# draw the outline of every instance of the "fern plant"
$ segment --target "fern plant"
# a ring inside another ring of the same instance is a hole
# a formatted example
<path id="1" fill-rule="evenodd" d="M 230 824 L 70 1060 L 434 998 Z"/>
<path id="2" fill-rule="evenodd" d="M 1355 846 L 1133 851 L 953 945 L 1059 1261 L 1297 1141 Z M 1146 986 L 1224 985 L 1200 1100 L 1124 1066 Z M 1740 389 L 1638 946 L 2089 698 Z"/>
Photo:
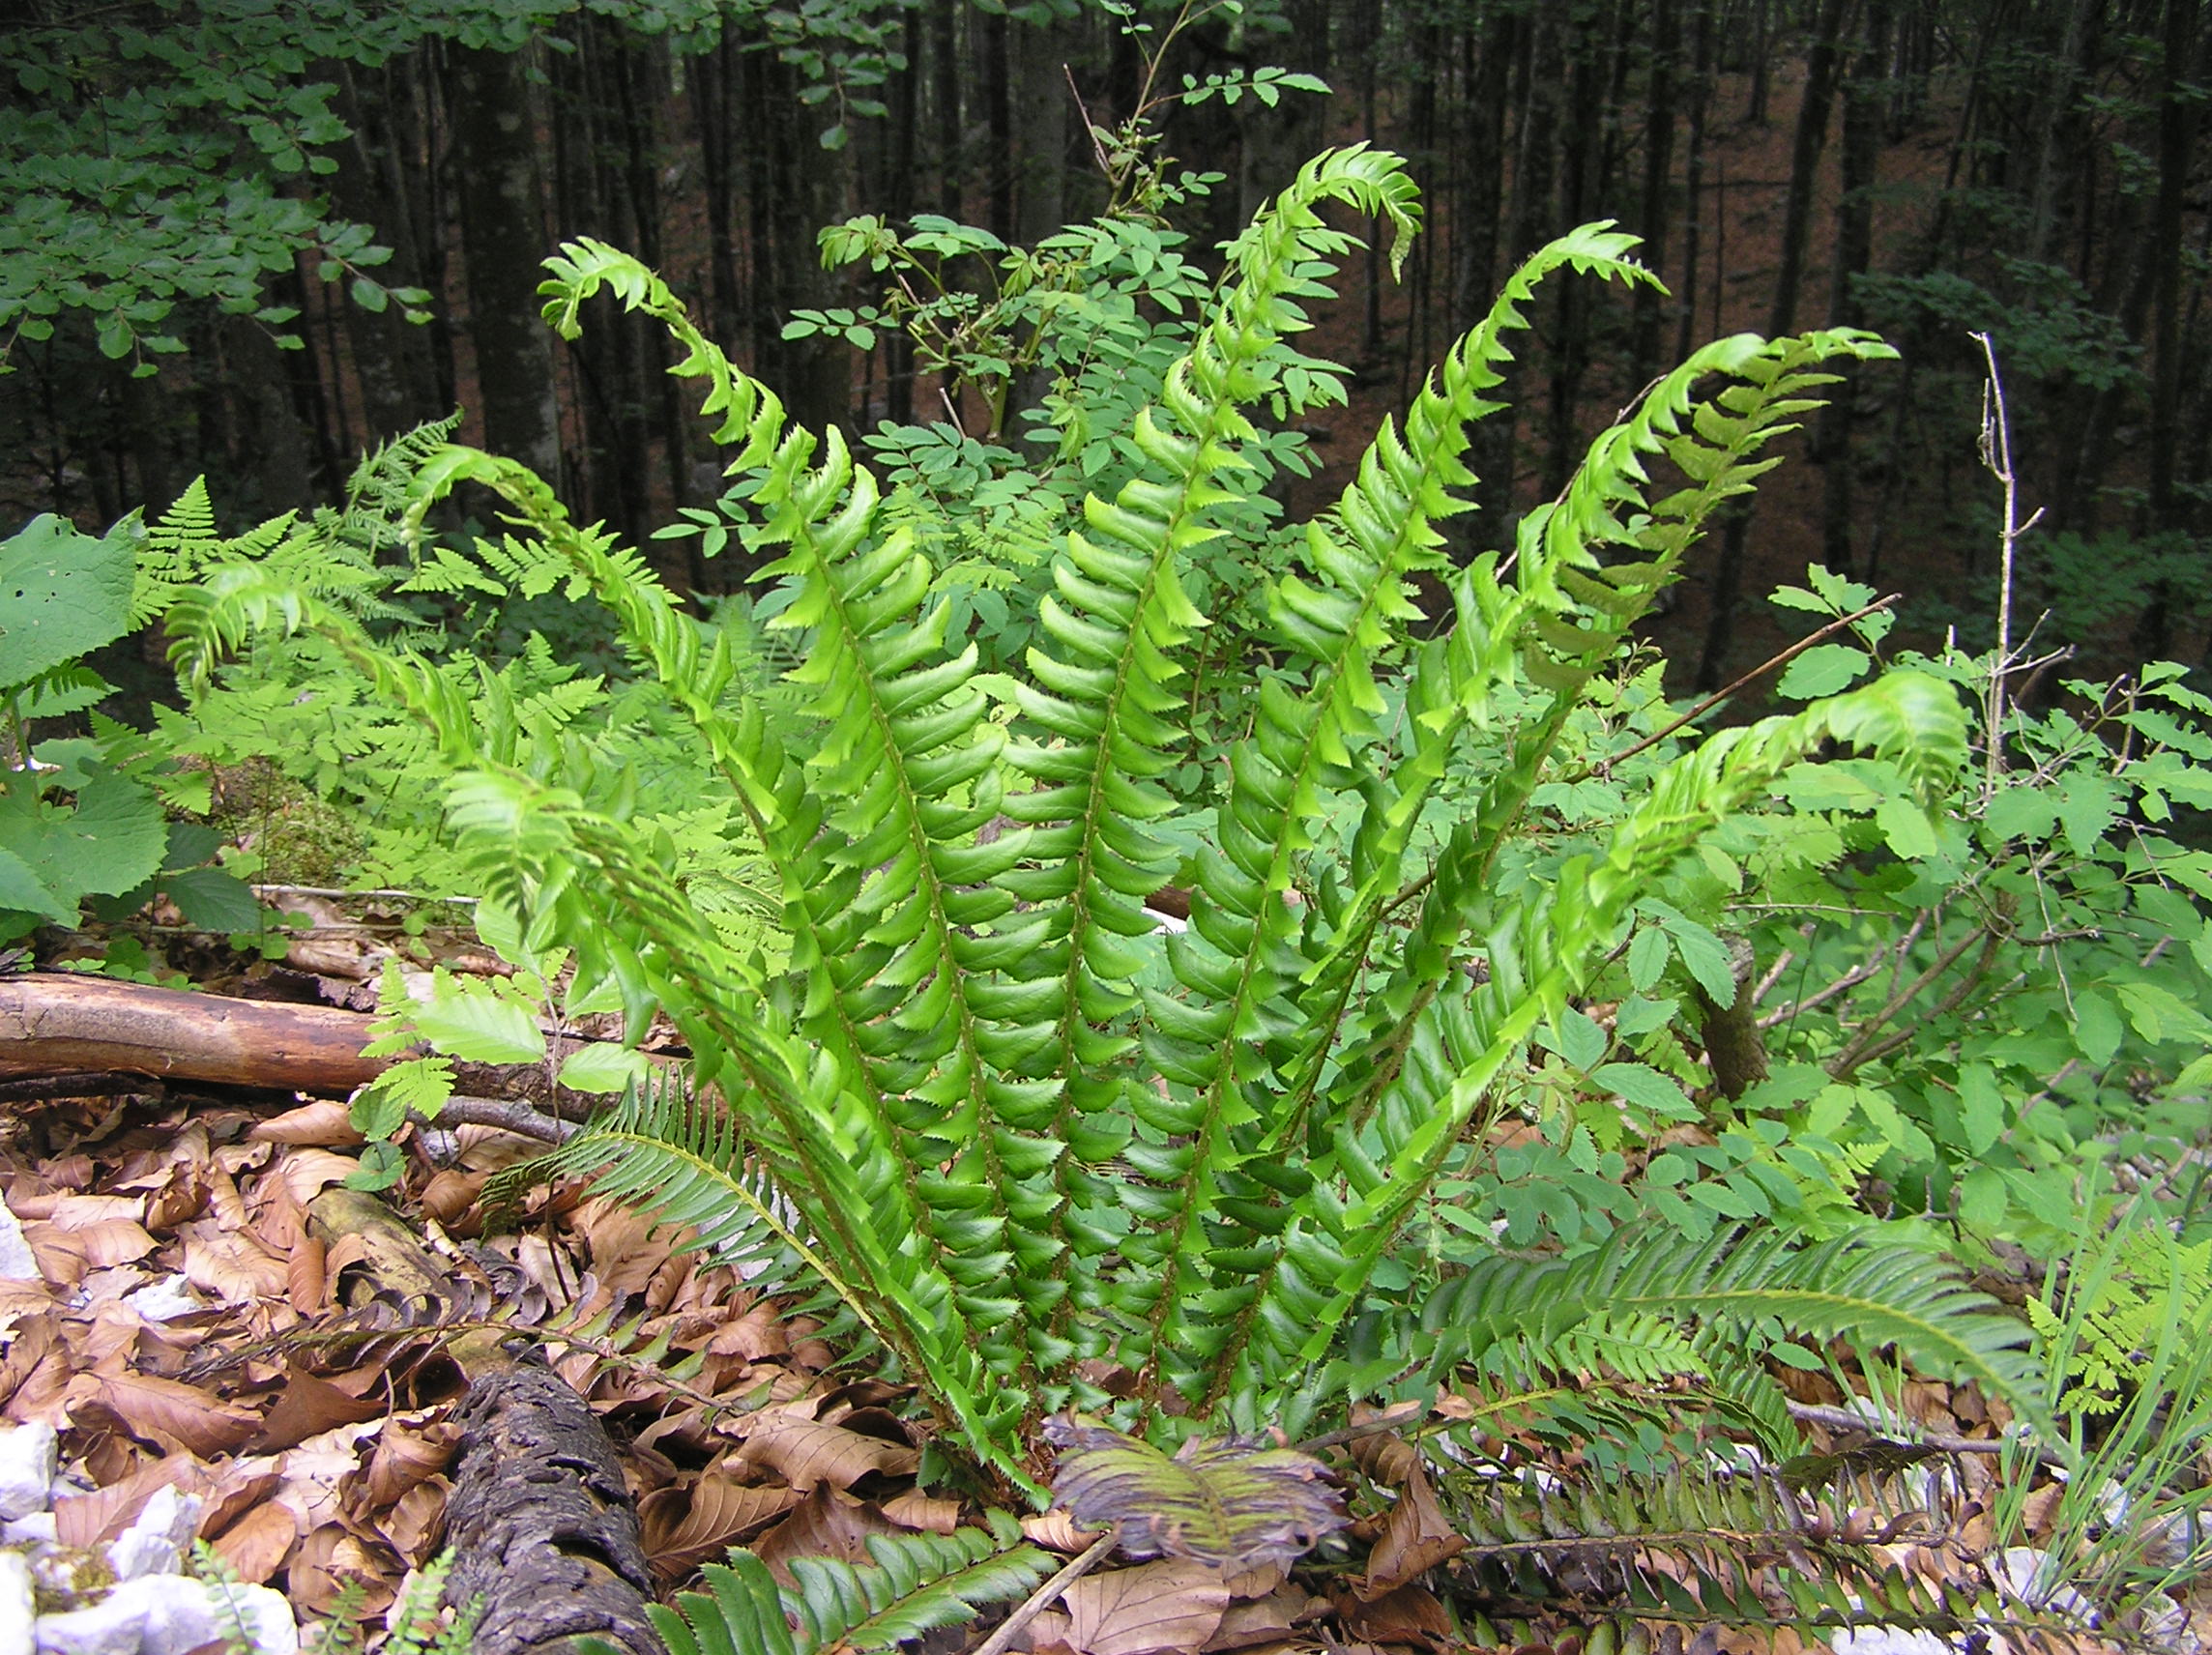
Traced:
<path id="1" fill-rule="evenodd" d="M 1182 675 L 1209 622 L 1188 597 L 1184 568 L 1237 516 L 1255 405 L 1349 239 L 1320 218 L 1331 200 L 1391 226 L 1395 260 L 1418 226 L 1419 200 L 1397 157 L 1359 147 L 1319 157 L 1235 244 L 1212 308 L 1125 435 L 1144 466 L 1109 498 L 1093 495 L 1055 559 L 1026 673 L 978 682 L 976 644 L 955 631 L 912 522 L 887 523 L 878 483 L 837 430 L 805 431 L 698 331 L 664 282 L 619 250 L 581 241 L 548 263 L 546 317 L 568 336 L 599 292 L 665 323 L 732 458 L 729 468 L 800 660 L 785 677 L 811 724 L 796 727 L 738 691 L 742 661 L 602 530 L 576 525 L 542 480 L 508 459 L 448 447 L 417 476 L 414 519 L 460 482 L 483 484 L 610 613 L 636 668 L 680 712 L 783 886 L 788 971 L 730 946 L 684 889 L 673 847 L 620 798 L 598 799 L 481 734 L 464 685 L 250 566 L 219 569 L 170 612 L 184 664 L 201 671 L 255 628 L 310 628 L 334 640 L 383 699 L 422 718 L 453 772 L 448 825 L 486 894 L 520 917 L 529 944 L 572 946 L 584 984 L 612 984 L 635 1026 L 665 1009 L 695 1054 L 687 1089 L 643 1089 L 551 1160 L 782 1264 L 779 1283 L 822 1291 L 981 1463 L 1038 1493 L 1037 1424 L 1063 1406 L 1104 1410 L 1172 1442 L 1205 1420 L 1296 1429 L 1332 1397 L 1383 1382 L 1428 1348 L 1394 1243 L 1534 1034 L 1566 1017 L 1655 878 L 1787 770 L 1830 742 L 1881 754 L 1913 788 L 1933 788 L 1965 761 L 1964 716 L 1950 687 L 1907 673 L 1712 739 L 1663 769 L 1597 851 L 1509 886 L 1492 876 L 1567 719 L 1723 502 L 1748 489 L 1833 364 L 1889 354 L 1857 331 L 1719 341 L 1651 387 L 1506 552 L 1447 567 L 1440 527 L 1471 479 L 1462 459 L 1537 284 L 1562 272 L 1649 283 L 1627 236 L 1587 225 L 1538 252 L 1365 454 L 1337 505 L 1306 526 L 1304 560 L 1266 581 L 1270 661 L 1208 828 L 1159 786 L 1181 742 Z M 2017 1332 L 1979 1319 L 1930 1261 L 1852 1237 L 1805 1262 L 1773 1247 L 1712 1263 L 1714 1318 L 1805 1312 L 1811 1275 L 1924 1363 L 2017 1390 Z M 1194 890 L 1188 930 L 1163 939 L 1143 900 L 1179 870 Z M 1415 642 L 1415 576 L 1449 588 L 1453 625 Z M 1507 692 L 1536 697 L 1533 716 L 1503 717 Z"/>

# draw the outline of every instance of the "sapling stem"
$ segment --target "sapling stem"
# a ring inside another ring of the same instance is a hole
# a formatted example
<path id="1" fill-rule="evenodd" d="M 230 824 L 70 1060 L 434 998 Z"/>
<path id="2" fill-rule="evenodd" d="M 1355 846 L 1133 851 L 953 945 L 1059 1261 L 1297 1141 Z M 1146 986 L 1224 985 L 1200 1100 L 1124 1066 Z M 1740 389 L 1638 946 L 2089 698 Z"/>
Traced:
<path id="1" fill-rule="evenodd" d="M 2019 520 L 2017 480 L 2010 447 L 2009 417 L 2001 376 L 1991 334 L 1979 331 L 1969 335 L 1981 345 L 1988 367 L 1980 443 L 1982 461 L 2003 487 L 2003 508 L 2000 542 L 2000 579 L 1995 648 L 1987 692 L 1987 765 L 1985 796 L 1994 797 L 2003 766 L 2002 722 L 2006 677 L 2012 665 L 2011 626 L 2018 543 L 2044 514 L 2040 507 L 2024 523 Z"/>

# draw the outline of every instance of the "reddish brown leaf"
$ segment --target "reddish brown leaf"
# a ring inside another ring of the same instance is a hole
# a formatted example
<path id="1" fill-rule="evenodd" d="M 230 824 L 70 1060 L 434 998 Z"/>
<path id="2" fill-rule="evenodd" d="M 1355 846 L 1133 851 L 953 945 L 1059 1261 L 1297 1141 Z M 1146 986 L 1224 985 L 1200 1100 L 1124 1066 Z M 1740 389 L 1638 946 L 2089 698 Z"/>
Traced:
<path id="1" fill-rule="evenodd" d="M 942 1534 L 952 1534 L 960 1526 L 961 1503 L 953 1499 L 929 1496 L 917 1490 L 910 1490 L 884 1504 L 882 1508 L 887 1518 L 902 1526 Z"/>
<path id="2" fill-rule="evenodd" d="M 1462 1552 L 1469 1543 L 1452 1526 L 1440 1508 L 1424 1473 L 1417 1463 L 1409 1469 L 1401 1495 L 1390 1511 L 1369 1559 L 1367 1575 L 1353 1586 L 1360 1598 L 1371 1600 L 1382 1597 Z"/>
<path id="3" fill-rule="evenodd" d="M 1232 1603 L 1224 1612 L 1219 1627 L 1203 1647 L 1208 1652 L 1237 1650 L 1277 1641 L 1290 1636 L 1295 1626 L 1328 1609 L 1325 1601 L 1295 1587 L 1288 1587 L 1251 1601 Z"/>
<path id="4" fill-rule="evenodd" d="M 366 1141 L 352 1123 L 349 1106 L 341 1100 L 328 1099 L 313 1101 L 256 1124 L 248 1134 L 249 1141 L 331 1148 L 358 1147 Z"/>
<path id="5" fill-rule="evenodd" d="M 882 1516 L 878 1508 L 826 1485 L 819 1486 L 780 1523 L 749 1547 L 783 1583 L 792 1583 L 786 1565 L 792 1557 L 828 1556 L 857 1563 L 871 1561 L 864 1545 L 867 1536 L 901 1532 Z"/>
<path id="6" fill-rule="evenodd" d="M 919 1465 L 918 1451 L 846 1429 L 786 1414 L 757 1423 L 747 1436 L 741 1450 L 746 1461 L 771 1468 L 794 1488 L 804 1493 L 824 1483 L 845 1489 L 871 1473 L 898 1476 L 911 1474 Z"/>
<path id="7" fill-rule="evenodd" d="M 77 1425 L 112 1422 L 134 1437 L 171 1453 L 181 1448 L 206 1458 L 231 1452 L 249 1439 L 261 1423 L 257 1414 L 236 1404 L 222 1403 L 203 1390 L 176 1381 L 140 1374 L 80 1376 L 70 1387 Z"/>
<path id="8" fill-rule="evenodd" d="M 655 1572 L 667 1582 L 683 1578 L 701 1562 L 718 1557 L 729 1546 L 761 1529 L 800 1505 L 802 1496 L 791 1488 L 753 1485 L 739 1481 L 736 1467 L 724 1466 L 704 1471 L 692 1485 L 664 1488 L 648 1495 L 638 1503 L 644 1546 Z"/>
<path id="9" fill-rule="evenodd" d="M 359 1398 L 330 1379 L 304 1373 L 294 1366 L 277 1400 L 266 1417 L 255 1448 L 263 1453 L 288 1449 L 335 1426 L 359 1423 L 384 1416 L 388 1403 L 378 1394 Z"/>
<path id="10" fill-rule="evenodd" d="M 393 1423 L 381 1434 L 367 1469 L 364 1491 L 370 1510 L 380 1510 L 394 1504 L 405 1493 L 444 1470 L 451 1462 L 463 1431 L 457 1420 L 445 1419 L 411 1428 Z"/>
<path id="11" fill-rule="evenodd" d="M 283 1505 L 272 1502 L 254 1506 L 209 1544 L 247 1583 L 265 1583 L 282 1568 L 298 1538 L 295 1514 Z"/>
<path id="12" fill-rule="evenodd" d="M 173 1454 L 153 1460 L 127 1477 L 86 1495 L 60 1497 L 53 1504 L 57 1540 L 68 1547 L 89 1548 L 122 1534 L 159 1489 L 173 1485 L 186 1494 L 204 1495 L 213 1484 L 211 1469 L 190 1454 Z"/>
<path id="13" fill-rule="evenodd" d="M 1175 1558 L 1078 1579 L 1063 1594 L 1062 1603 L 1069 1620 L 1067 1642 L 1084 1655 L 1143 1655 L 1150 1651 L 1185 1651 L 1203 1648 L 1220 1628 L 1230 1598 L 1218 1571 L 1188 1559 Z"/>
<path id="14" fill-rule="evenodd" d="M 1408 1584 L 1369 1601 L 1348 1594 L 1338 1596 L 1336 1607 L 1347 1629 L 1359 1638 L 1378 1644 L 1422 1643 L 1433 1649 L 1446 1648 L 1451 1640 L 1449 1617 L 1441 1602 L 1424 1586 Z"/>

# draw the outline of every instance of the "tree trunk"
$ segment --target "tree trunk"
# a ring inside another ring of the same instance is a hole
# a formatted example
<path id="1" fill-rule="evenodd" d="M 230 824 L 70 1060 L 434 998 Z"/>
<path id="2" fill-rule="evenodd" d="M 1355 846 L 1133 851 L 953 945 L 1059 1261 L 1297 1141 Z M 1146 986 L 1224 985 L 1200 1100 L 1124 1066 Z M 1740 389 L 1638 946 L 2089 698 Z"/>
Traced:
<path id="1" fill-rule="evenodd" d="M 1640 256 L 1654 270 L 1665 269 L 1672 209 L 1672 170 L 1675 119 L 1675 67 L 1679 53 L 1675 0 L 1654 0 L 1649 76 L 1645 100 L 1644 165 L 1638 224 L 1644 244 Z M 1640 386 L 1649 381 L 1657 367 L 1661 328 L 1661 296 L 1656 288 L 1639 287 L 1633 297 L 1632 382 Z"/>
<path id="2" fill-rule="evenodd" d="M 1864 315 L 1854 291 L 1854 279 L 1870 268 L 1872 244 L 1873 192 L 1877 184 L 1882 128 L 1881 86 L 1888 59 L 1891 0 L 1868 0 L 1865 35 L 1845 89 L 1841 152 L 1841 193 L 1838 205 L 1835 258 L 1829 307 L 1830 327 L 1860 326 Z M 1829 391 L 1829 399 L 1819 418 L 1816 446 L 1823 473 L 1823 559 L 1832 570 L 1848 573 L 1855 567 L 1852 537 L 1854 509 L 1852 438 L 1859 375 L 1847 372 Z"/>
<path id="3" fill-rule="evenodd" d="M 449 67 L 460 227 L 470 306 L 469 328 L 487 448 L 520 461 L 550 479 L 559 478 L 560 449 L 551 335 L 538 314 L 538 260 L 546 249 L 545 213 L 526 53 L 450 46 Z"/>
<path id="4" fill-rule="evenodd" d="M 1816 34 L 1808 54 L 1806 81 L 1794 130 L 1790 173 L 1785 206 L 1779 268 L 1767 330 L 1770 336 L 1786 335 L 1794 325 L 1808 237 L 1812 204 L 1833 100 L 1842 33 L 1857 0 L 1821 0 Z"/>

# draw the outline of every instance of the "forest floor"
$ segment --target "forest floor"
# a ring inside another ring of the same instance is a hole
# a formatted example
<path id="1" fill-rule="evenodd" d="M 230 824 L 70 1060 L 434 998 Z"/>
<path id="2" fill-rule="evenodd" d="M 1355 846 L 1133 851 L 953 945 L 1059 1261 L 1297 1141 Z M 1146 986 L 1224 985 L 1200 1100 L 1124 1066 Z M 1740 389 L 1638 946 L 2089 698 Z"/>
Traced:
<path id="1" fill-rule="evenodd" d="M 407 1579 L 448 1544 L 448 1506 L 468 1433 L 458 1413 L 473 1385 L 535 1350 L 586 1400 L 616 1449 L 655 1591 L 667 1592 L 742 1542 L 777 1569 L 805 1554 L 865 1561 L 869 1535 L 948 1530 L 979 1512 L 916 1478 L 929 1436 L 903 1389 L 844 1366 L 810 1320 L 753 1297 L 742 1282 L 625 1208 L 567 1184 L 490 1211 L 485 1181 L 545 1145 L 491 1126 L 410 1131 L 402 1182 L 382 1196 L 347 1188 L 361 1149 L 341 1096 L 114 1076 L 95 1087 L 32 1076 L 0 1087 L 0 1230 L 19 1229 L 36 1274 L 0 1282 L 0 1411 L 8 1422 L 51 1424 L 62 1436 L 52 1525 L 62 1547 L 94 1549 L 120 1536 L 164 1487 L 200 1497 L 197 1534 L 236 1578 L 278 1588 L 303 1617 L 382 1614 Z M 1163 1614 L 1181 1613 L 1176 1646 L 1292 1655 L 1511 1647 L 1578 1655 L 1584 1636 L 1573 1617 L 1534 1615 L 1488 1640 L 1465 1632 L 1449 1561 L 1469 1544 L 1408 1479 L 1411 1433 L 1466 1417 L 1471 1393 L 1444 1386 L 1428 1414 L 1338 1453 L 1367 1567 L 1244 1582 L 1236 1597 L 1178 1584 L 1038 1628 L 1038 1646 L 1086 1655 L 1135 1655 Z M 1868 1488 L 1846 1526 L 1918 1579 L 1986 1583 L 2007 1561 L 1994 1545 L 1995 1456 L 2006 1411 L 1968 1388 L 1913 1380 L 1888 1431 L 1813 1424 L 1821 1452 L 1900 1436 L 1958 1440 L 1957 1451 L 1914 1457 Z M 373 938 L 388 916 L 357 915 L 296 942 L 297 961 L 207 975 L 216 986 L 251 996 L 358 1001 L 387 954 L 417 971 L 437 953 L 466 966 L 473 940 Z M 1795 1633 L 1654 1626 L 1661 1652 L 1794 1655 Z M 1502 1464 L 1572 1473 L 1573 1455 L 1502 1426 L 1483 1443 Z M 1859 1406 L 1822 1376 L 1781 1371 L 1793 1397 L 1814 1413 Z M 1037 1543 L 1073 1553 L 1091 1539 L 1054 1516 L 1028 1523 Z M 2049 1480 L 2027 1496 L 2027 1534 L 2045 1533 L 2060 1488 Z M 2212 1636 L 2210 1590 L 2176 1636 Z M 2127 1647 L 2084 1632 L 2073 1648 Z"/>

